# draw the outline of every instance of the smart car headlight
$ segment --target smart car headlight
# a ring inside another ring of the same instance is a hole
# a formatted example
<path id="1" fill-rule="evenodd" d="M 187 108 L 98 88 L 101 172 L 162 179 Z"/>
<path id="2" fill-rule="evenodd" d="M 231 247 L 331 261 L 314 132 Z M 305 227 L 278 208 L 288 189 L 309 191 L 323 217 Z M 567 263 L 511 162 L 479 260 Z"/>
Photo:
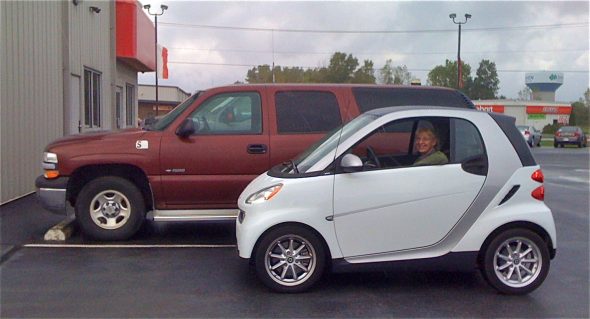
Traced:
<path id="1" fill-rule="evenodd" d="M 283 185 L 284 184 L 278 184 L 267 188 L 265 188 L 251 195 L 247 198 L 246 203 L 249 204 L 261 203 L 269 200 L 279 193 Z"/>

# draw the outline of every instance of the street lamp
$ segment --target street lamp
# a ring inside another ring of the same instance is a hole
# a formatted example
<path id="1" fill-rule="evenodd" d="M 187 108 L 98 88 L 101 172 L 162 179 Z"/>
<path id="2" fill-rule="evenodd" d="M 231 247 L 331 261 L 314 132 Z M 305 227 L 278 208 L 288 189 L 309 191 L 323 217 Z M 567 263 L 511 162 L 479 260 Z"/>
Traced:
<path id="1" fill-rule="evenodd" d="M 467 12 L 464 16 L 466 21 L 457 21 L 455 20 L 457 16 L 454 12 L 448 16 L 454 21 L 452 22 L 458 25 L 458 52 L 457 56 L 458 68 L 458 73 L 457 84 L 458 88 L 463 88 L 462 75 L 462 68 L 460 56 L 461 40 L 461 28 L 462 24 L 466 24 L 468 19 L 472 17 L 471 14 L 467 14 Z"/>
<path id="2" fill-rule="evenodd" d="M 156 95 L 155 93 L 156 101 L 156 107 L 155 112 L 156 112 L 155 116 L 158 116 L 159 112 L 159 99 L 158 90 L 159 92 L 158 83 L 158 46 L 157 48 L 158 40 L 158 16 L 163 15 L 164 11 L 168 9 L 168 6 L 163 4 L 160 7 L 161 11 L 152 13 L 150 9 L 152 5 L 147 4 L 142 7 L 147 10 L 148 14 L 154 16 L 155 20 L 155 73 L 155 77 Z"/>

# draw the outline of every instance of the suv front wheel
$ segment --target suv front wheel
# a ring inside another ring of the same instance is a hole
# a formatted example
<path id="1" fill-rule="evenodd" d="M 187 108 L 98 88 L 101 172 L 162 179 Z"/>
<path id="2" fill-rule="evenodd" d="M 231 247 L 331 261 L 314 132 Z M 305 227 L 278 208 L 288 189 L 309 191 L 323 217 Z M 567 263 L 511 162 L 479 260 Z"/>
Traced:
<path id="1" fill-rule="evenodd" d="M 142 195 L 139 189 L 131 182 L 123 178 L 111 176 L 96 178 L 83 187 L 76 201 L 75 209 L 76 213 L 76 218 L 84 234 L 93 239 L 109 241 L 120 240 L 126 240 L 135 234 L 142 224 L 145 218 L 145 207 Z"/>

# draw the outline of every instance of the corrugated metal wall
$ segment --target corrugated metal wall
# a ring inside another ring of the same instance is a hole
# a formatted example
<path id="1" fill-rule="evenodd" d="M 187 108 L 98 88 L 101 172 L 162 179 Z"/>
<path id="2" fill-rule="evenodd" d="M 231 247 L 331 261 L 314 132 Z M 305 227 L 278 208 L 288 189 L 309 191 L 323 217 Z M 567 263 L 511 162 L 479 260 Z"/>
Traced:
<path id="1" fill-rule="evenodd" d="M 34 191 L 34 179 L 41 173 L 40 162 L 43 149 L 47 143 L 63 134 L 63 91 L 62 58 L 63 6 L 66 2 L 47 1 L 0 1 L 0 81 L 1 85 L 0 94 L 0 203 L 4 203 L 13 199 Z"/>

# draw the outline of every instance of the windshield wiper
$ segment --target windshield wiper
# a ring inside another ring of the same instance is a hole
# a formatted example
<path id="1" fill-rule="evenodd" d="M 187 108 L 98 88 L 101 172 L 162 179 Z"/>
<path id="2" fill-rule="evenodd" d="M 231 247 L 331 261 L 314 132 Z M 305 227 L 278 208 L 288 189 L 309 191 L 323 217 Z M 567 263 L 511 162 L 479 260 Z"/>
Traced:
<path id="1" fill-rule="evenodd" d="M 291 159 L 287 161 L 282 164 L 286 166 L 291 166 L 293 170 L 296 174 L 299 174 L 299 171 L 296 164 L 294 160 Z"/>

